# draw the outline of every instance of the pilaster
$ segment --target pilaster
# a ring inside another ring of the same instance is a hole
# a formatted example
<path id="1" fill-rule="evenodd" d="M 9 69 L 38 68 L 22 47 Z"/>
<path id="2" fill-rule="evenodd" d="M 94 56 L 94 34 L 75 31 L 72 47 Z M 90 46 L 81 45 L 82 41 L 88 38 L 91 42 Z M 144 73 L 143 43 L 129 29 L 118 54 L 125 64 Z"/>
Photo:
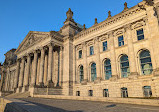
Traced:
<path id="1" fill-rule="evenodd" d="M 138 74 L 137 71 L 135 57 L 134 48 L 132 38 L 132 34 L 131 29 L 132 31 L 131 26 L 131 24 L 129 24 L 125 26 L 125 29 L 128 43 L 128 55 L 129 63 L 130 71 L 130 75 L 137 75 Z"/>
<path id="2" fill-rule="evenodd" d="M 118 77 L 117 70 L 116 56 L 115 51 L 114 39 L 113 32 L 110 32 L 108 33 L 110 41 L 109 44 L 110 42 L 110 51 L 111 57 L 110 61 L 111 59 L 111 64 L 112 76 L 111 80 L 113 80 L 117 78 Z"/>

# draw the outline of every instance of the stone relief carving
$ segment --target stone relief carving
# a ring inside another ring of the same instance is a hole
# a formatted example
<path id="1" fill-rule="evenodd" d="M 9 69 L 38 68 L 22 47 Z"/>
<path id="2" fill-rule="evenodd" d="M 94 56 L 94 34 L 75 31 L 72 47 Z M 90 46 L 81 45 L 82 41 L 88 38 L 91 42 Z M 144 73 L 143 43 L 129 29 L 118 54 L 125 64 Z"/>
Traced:
<path id="1" fill-rule="evenodd" d="M 23 45 L 22 44 L 21 48 L 19 48 L 18 52 L 20 52 L 28 48 L 29 47 L 33 46 L 35 44 L 40 41 L 49 37 L 49 35 L 37 33 L 31 33 L 27 38 Z"/>

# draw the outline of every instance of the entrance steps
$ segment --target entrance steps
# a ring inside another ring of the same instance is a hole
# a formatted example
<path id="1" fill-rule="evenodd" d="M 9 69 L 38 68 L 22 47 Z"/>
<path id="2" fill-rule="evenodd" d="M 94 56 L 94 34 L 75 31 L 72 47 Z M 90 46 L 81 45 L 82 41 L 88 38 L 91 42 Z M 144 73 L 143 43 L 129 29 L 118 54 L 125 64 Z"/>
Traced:
<path id="1" fill-rule="evenodd" d="M 30 96 L 30 92 L 28 90 L 27 92 L 19 93 L 14 93 L 4 97 L 8 98 L 26 98 Z"/>

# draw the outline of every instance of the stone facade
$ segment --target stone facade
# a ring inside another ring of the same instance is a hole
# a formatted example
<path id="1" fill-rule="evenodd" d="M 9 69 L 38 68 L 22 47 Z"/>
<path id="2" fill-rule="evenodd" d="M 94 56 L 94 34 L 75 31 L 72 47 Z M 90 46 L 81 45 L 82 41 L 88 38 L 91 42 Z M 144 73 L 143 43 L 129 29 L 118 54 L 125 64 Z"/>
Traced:
<path id="1" fill-rule="evenodd" d="M 110 10 L 108 13 L 108 18 L 99 24 L 96 17 L 94 26 L 87 29 L 83 26 L 83 27 L 74 21 L 73 17 L 73 13 L 70 8 L 66 13 L 67 17 L 62 28 L 57 33 L 56 31 L 44 32 L 30 31 L 23 41 L 19 46 L 14 53 L 17 57 L 16 61 L 14 61 L 7 66 L 5 66 L 5 62 L 1 68 L 2 75 L 1 84 L 1 91 L 3 92 L 7 91 L 20 92 L 30 91 L 31 95 L 36 94 L 54 94 L 76 96 L 115 97 L 159 97 L 159 57 L 158 59 L 159 51 L 159 0 L 154 0 L 152 1 L 144 1 L 131 8 L 127 8 L 127 3 L 124 4 L 124 10 L 120 13 L 112 17 Z"/>

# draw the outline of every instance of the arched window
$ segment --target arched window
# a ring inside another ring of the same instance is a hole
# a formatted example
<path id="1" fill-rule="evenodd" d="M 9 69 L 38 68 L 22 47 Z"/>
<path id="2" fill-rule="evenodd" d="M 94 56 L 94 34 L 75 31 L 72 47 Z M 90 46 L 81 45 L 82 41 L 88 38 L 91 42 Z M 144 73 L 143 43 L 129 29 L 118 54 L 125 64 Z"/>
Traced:
<path id="1" fill-rule="evenodd" d="M 79 69 L 80 82 L 82 82 L 84 80 L 83 73 L 83 65 L 81 65 Z"/>
<path id="2" fill-rule="evenodd" d="M 97 78 L 96 71 L 96 65 L 97 64 L 93 63 L 91 65 L 91 81 L 97 80 L 95 79 Z"/>
<path id="3" fill-rule="evenodd" d="M 108 60 L 105 60 L 104 65 L 105 79 L 109 80 L 109 79 L 112 75 L 111 68 L 111 64 L 110 59 L 106 59 Z"/>
<path id="4" fill-rule="evenodd" d="M 122 78 L 127 77 L 128 77 L 129 73 L 130 75 L 129 63 L 128 56 L 127 55 L 123 55 L 120 59 L 121 69 L 121 77 L 124 77 Z"/>
<path id="5" fill-rule="evenodd" d="M 152 65 L 150 53 L 148 50 L 144 50 L 140 53 L 140 57 L 141 71 L 143 75 L 146 75 L 151 74 L 153 70 Z"/>

